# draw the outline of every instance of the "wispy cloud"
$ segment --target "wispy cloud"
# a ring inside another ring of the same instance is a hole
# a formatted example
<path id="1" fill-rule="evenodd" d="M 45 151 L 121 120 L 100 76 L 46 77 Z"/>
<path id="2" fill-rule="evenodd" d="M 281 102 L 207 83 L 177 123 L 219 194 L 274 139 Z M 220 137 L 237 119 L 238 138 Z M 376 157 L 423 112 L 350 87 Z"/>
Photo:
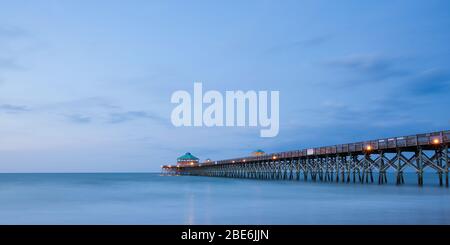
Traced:
<path id="1" fill-rule="evenodd" d="M 405 76 L 410 74 L 409 72 L 403 69 L 398 68 L 397 63 L 398 59 L 380 55 L 362 54 L 364 55 L 352 55 L 339 58 L 328 61 L 326 63 L 327 66 L 344 70 L 355 73 L 357 75 L 361 75 L 370 78 L 365 81 L 371 82 L 377 82 L 392 78 Z"/>
<path id="2" fill-rule="evenodd" d="M 439 68 L 425 69 L 417 71 L 419 69 L 410 67 L 406 68 L 400 68 L 403 60 L 380 55 L 365 55 L 356 55 L 348 56 L 332 60 L 326 63 L 328 66 L 346 71 L 350 74 L 355 74 L 360 76 L 355 79 L 351 79 L 337 83 L 342 87 L 361 85 L 369 83 L 376 83 L 388 81 L 402 87 L 401 93 L 397 93 L 394 97 L 399 98 L 403 96 L 418 95 L 426 96 L 432 94 L 445 92 L 450 89 L 450 70 Z"/>
<path id="3" fill-rule="evenodd" d="M 30 109 L 25 106 L 18 105 L 4 104 L 0 104 L 0 112 L 13 113 L 18 113 L 30 111 Z"/>
<path id="4" fill-rule="evenodd" d="M 109 110 L 119 109 L 121 107 L 116 104 L 115 100 L 109 98 L 97 96 L 88 97 L 71 100 L 62 101 L 48 104 L 40 106 L 40 109 L 49 110 L 71 110 L 88 109 L 99 108 Z"/>
<path id="5" fill-rule="evenodd" d="M 295 127 L 331 127 L 334 125 L 344 125 L 348 126 L 353 125 L 359 127 L 360 125 L 371 126 L 378 126 L 383 125 L 383 127 L 389 126 L 393 127 L 407 122 L 416 121 L 416 122 L 421 121 L 412 115 L 410 110 L 419 110 L 426 105 L 421 104 L 421 102 L 413 100 L 409 100 L 406 95 L 405 97 L 400 96 L 398 97 L 394 97 L 380 98 L 375 100 L 371 100 L 370 103 L 364 105 L 348 103 L 336 101 L 326 101 L 319 104 L 314 108 L 302 109 L 299 113 L 307 114 L 309 117 L 308 123 L 302 123 L 302 125 L 294 126 Z M 389 117 L 389 121 L 385 119 Z"/>
<path id="6" fill-rule="evenodd" d="M 3 70 L 15 70 L 23 68 L 19 65 L 17 63 L 14 59 L 10 58 L 1 58 L 0 56 L 0 71 Z"/>
<path id="7" fill-rule="evenodd" d="M 320 45 L 329 41 L 334 37 L 331 35 L 320 35 L 322 36 L 318 36 L 307 39 L 301 40 L 293 43 L 292 45 L 300 45 L 309 47 L 313 46 Z"/>
<path id="8" fill-rule="evenodd" d="M 127 112 L 111 113 L 109 114 L 110 120 L 109 118 L 109 123 L 113 123 L 114 124 L 118 123 L 122 123 L 133 120 L 142 119 L 148 119 L 160 122 L 165 121 L 165 119 L 153 113 L 151 113 L 144 111 L 125 111 Z"/>
<path id="9" fill-rule="evenodd" d="M 168 123 L 167 119 L 164 118 L 153 112 L 141 110 L 130 110 L 118 105 L 114 100 L 103 97 L 89 97 L 87 98 L 83 98 L 34 106 L 32 111 L 37 114 L 52 114 L 64 119 L 67 122 L 78 124 L 89 124 L 94 122 L 114 124 L 124 123 L 135 120 L 146 119 L 161 123 Z M 0 104 L 0 112 L 16 113 L 30 111 L 29 107 L 6 104 Z"/>
<path id="10" fill-rule="evenodd" d="M 78 124 L 86 124 L 91 122 L 92 120 L 92 118 L 88 116 L 79 114 L 73 114 L 71 115 L 67 115 L 66 117 L 70 122 Z"/>
<path id="11" fill-rule="evenodd" d="M 12 26 L 0 26 L 0 73 L 0 82 L 4 82 L 4 78 L 1 77 L 3 72 L 6 71 L 17 70 L 21 70 L 24 68 L 17 62 L 18 58 L 18 55 L 15 48 L 11 47 L 16 45 L 20 39 L 29 35 L 27 31 L 18 27 Z"/>
<path id="12" fill-rule="evenodd" d="M 27 36 L 30 34 L 25 30 L 21 28 L 14 26 L 0 26 L 0 39 L 5 38 L 15 38 Z"/>
<path id="13" fill-rule="evenodd" d="M 333 36 L 331 35 L 319 35 L 321 36 L 317 36 L 310 38 L 300 40 L 289 42 L 279 44 L 272 47 L 267 50 L 267 53 L 275 53 L 282 52 L 293 49 L 297 48 L 306 47 L 311 47 L 320 45 L 327 42 L 331 40 Z"/>
<path id="14" fill-rule="evenodd" d="M 450 89 L 450 72 L 446 70 L 440 69 L 434 68 L 436 69 L 429 69 L 422 72 L 413 78 L 411 82 L 408 87 L 411 92 L 416 95 L 428 95 L 432 94 L 445 92 Z"/>

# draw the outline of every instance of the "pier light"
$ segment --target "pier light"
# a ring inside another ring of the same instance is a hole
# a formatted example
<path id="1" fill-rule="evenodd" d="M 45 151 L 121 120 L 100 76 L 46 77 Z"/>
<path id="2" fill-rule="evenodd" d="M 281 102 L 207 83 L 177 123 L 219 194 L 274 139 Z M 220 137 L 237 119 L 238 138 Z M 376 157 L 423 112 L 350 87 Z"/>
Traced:
<path id="1" fill-rule="evenodd" d="M 246 162 L 246 159 L 243 159 L 243 162 Z"/>
<path id="2" fill-rule="evenodd" d="M 232 162 L 233 163 L 235 163 L 234 159 Z"/>
<path id="3" fill-rule="evenodd" d="M 272 159 L 275 160 L 278 158 L 275 156 L 273 156 Z"/>
<path id="4" fill-rule="evenodd" d="M 436 138 L 432 140 L 432 143 L 435 144 L 439 144 L 440 142 L 439 138 Z"/>
<path id="5" fill-rule="evenodd" d="M 372 150 L 372 146 L 371 145 L 367 145 L 366 148 L 367 151 L 371 151 Z"/>

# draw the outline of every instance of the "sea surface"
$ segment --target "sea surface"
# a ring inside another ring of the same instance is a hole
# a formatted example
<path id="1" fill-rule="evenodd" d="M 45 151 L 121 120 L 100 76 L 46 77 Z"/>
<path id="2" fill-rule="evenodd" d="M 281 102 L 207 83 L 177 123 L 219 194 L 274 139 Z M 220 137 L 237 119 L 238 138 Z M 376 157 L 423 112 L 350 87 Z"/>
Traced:
<path id="1" fill-rule="evenodd" d="M 424 188 L 416 186 L 416 176 L 412 174 L 406 176 L 407 185 L 399 186 L 391 184 L 380 186 L 376 184 L 344 184 L 296 181 L 275 181 L 183 176 L 162 176 L 158 174 L 132 173 L 98 173 L 93 174 L 0 174 L 0 224 L 450 224 L 450 188 L 438 187 L 436 175 L 430 173 L 426 176 Z M 391 175 L 390 183 L 394 183 Z"/>

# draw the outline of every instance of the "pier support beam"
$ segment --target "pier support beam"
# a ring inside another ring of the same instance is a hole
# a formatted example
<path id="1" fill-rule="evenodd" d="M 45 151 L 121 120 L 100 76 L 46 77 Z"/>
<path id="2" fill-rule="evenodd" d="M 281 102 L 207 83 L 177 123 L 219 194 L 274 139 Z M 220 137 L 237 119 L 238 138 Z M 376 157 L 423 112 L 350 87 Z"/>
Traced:
<path id="1" fill-rule="evenodd" d="M 448 146 L 445 146 L 444 152 L 445 156 L 445 171 L 446 183 L 446 187 L 449 187 L 449 153 Z"/>
<path id="2" fill-rule="evenodd" d="M 396 184 L 399 185 L 403 184 L 404 183 L 403 170 L 401 154 L 401 151 L 398 151 L 397 154 L 397 161 L 396 178 Z"/>
<path id="3" fill-rule="evenodd" d="M 419 186 L 423 186 L 423 162 L 422 155 L 422 151 L 419 147 L 419 151 L 417 152 L 416 153 L 416 162 L 418 170 L 417 169 L 418 180 L 418 184 Z"/>

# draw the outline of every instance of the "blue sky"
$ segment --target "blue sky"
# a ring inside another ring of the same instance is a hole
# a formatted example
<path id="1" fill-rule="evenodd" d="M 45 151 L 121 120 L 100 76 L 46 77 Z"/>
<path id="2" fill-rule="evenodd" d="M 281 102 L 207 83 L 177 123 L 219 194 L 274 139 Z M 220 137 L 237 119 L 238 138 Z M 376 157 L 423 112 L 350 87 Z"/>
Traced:
<path id="1" fill-rule="evenodd" d="M 450 99 L 450 1 L 263 1 L 115 1 L 111 0 L 11 1 L 0 0 L 0 172 L 78 172 L 101 171 L 158 171 L 160 165 L 171 162 L 187 150 L 201 158 L 220 159 L 245 155 L 258 148 L 273 152 L 438 130 L 450 129 L 449 103 Z M 171 93 L 180 89 L 192 91 L 194 82 L 202 82 L 205 90 L 280 90 L 280 134 L 274 138 L 259 138 L 259 128 L 174 128 L 170 122 L 170 114 L 174 106 L 170 101 Z"/>

